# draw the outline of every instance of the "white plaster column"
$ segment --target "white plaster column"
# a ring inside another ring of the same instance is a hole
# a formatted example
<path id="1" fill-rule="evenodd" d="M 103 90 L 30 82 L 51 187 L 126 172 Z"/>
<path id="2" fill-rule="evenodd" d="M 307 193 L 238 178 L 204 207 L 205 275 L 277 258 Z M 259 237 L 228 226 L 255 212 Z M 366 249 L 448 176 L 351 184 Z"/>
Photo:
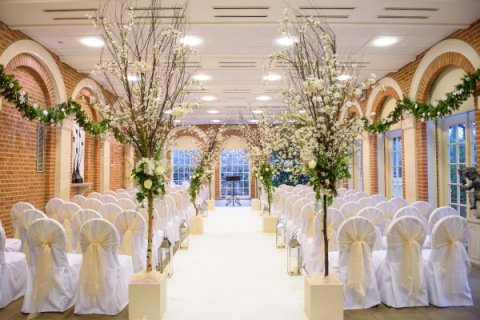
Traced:
<path id="1" fill-rule="evenodd" d="M 102 193 L 110 189 L 110 165 L 111 159 L 110 150 L 111 146 L 109 137 L 101 137 L 101 148 L 100 171 L 100 192 Z"/>
<path id="2" fill-rule="evenodd" d="M 55 196 L 66 200 L 70 200 L 71 182 L 71 173 L 70 171 L 72 147 L 71 145 L 72 141 L 72 129 L 74 120 L 68 118 L 63 120 L 57 128 L 56 133 L 56 150 L 55 173 Z"/>
<path id="3" fill-rule="evenodd" d="M 134 166 L 134 150 L 132 146 L 128 145 L 126 145 L 126 150 L 127 148 L 125 159 L 125 169 L 124 173 L 125 181 L 125 187 L 127 188 L 133 186 L 133 180 L 131 174 L 132 171 Z M 166 168 L 166 166 L 163 167 Z"/>
<path id="4" fill-rule="evenodd" d="M 370 163 L 371 150 L 369 134 L 368 132 L 364 132 L 362 135 L 362 159 L 363 181 L 363 191 L 367 193 L 367 194 L 371 194 L 371 161 Z"/>
<path id="5" fill-rule="evenodd" d="M 402 122 L 403 135 L 404 159 L 404 166 L 405 170 L 404 174 L 405 184 L 405 200 L 410 203 L 417 200 L 417 172 L 416 137 L 415 118 L 411 115 L 404 115 L 404 118 Z"/>

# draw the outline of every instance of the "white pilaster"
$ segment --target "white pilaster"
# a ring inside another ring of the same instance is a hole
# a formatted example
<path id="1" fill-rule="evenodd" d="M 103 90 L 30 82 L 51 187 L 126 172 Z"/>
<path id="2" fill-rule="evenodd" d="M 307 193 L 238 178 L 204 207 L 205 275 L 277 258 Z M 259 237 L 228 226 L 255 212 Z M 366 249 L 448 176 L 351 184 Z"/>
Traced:
<path id="1" fill-rule="evenodd" d="M 111 146 L 110 142 L 110 138 L 104 136 L 101 140 L 101 149 L 100 172 L 100 192 L 104 192 L 110 188 L 110 165 L 111 159 L 110 150 Z"/>
<path id="2" fill-rule="evenodd" d="M 57 128 L 56 133 L 56 149 L 55 172 L 55 196 L 66 200 L 70 199 L 71 177 L 71 172 L 70 168 L 72 147 L 71 145 L 72 141 L 72 135 L 73 119 L 64 119 Z"/>
<path id="3" fill-rule="evenodd" d="M 415 118 L 410 115 L 404 115 L 404 119 L 402 122 L 403 135 L 404 157 L 404 166 L 405 170 L 404 174 L 405 186 L 405 200 L 410 203 L 417 200 L 417 160 L 416 139 Z"/>

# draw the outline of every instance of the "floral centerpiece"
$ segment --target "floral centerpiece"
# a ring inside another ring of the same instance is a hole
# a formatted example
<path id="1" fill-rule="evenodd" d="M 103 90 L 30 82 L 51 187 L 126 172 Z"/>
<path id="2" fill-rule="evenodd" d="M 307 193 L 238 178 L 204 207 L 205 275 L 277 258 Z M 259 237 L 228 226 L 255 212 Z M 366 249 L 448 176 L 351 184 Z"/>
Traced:
<path id="1" fill-rule="evenodd" d="M 218 164 L 221 146 L 224 139 L 223 135 L 224 129 L 223 126 L 217 129 L 211 128 L 206 132 L 204 144 L 201 147 L 201 153 L 198 162 L 198 164 L 190 178 L 189 194 L 196 211 L 196 215 L 198 215 L 199 209 L 198 211 L 197 197 L 200 192 L 202 184 L 206 181 L 210 184 L 214 167 L 217 162 Z"/>
<path id="2" fill-rule="evenodd" d="M 162 15 L 163 9 L 161 1 L 151 0 L 149 6 L 143 10 L 135 10 L 128 1 L 107 1 L 105 6 L 100 9 L 97 17 L 89 17 L 105 42 L 102 56 L 93 73 L 104 77 L 104 82 L 110 91 L 119 97 L 114 104 L 95 104 L 118 141 L 134 146 L 136 159 L 140 159 L 132 174 L 139 189 L 137 201 L 147 200 L 148 210 L 147 272 L 152 271 L 153 205 L 154 197 L 163 195 L 165 191 L 165 181 L 164 170 L 160 163 L 163 149 L 169 138 L 169 134 L 174 126 L 174 119 L 181 116 L 194 106 L 186 102 L 186 90 L 192 83 L 189 79 L 195 70 L 187 68 L 187 62 L 197 52 L 183 44 L 181 40 L 185 23 L 183 10 L 175 10 L 167 20 Z"/>
<path id="3" fill-rule="evenodd" d="M 271 156 L 276 147 L 277 137 L 277 131 L 275 126 L 269 122 L 266 117 L 262 117 L 259 121 L 256 127 L 241 125 L 240 129 L 245 140 L 248 150 L 248 156 L 251 162 L 256 177 L 260 182 L 265 193 L 268 205 L 269 215 L 271 212 L 271 206 L 273 198 L 273 178 L 275 170 L 270 161 Z"/>
<path id="4" fill-rule="evenodd" d="M 290 88 L 283 93 L 285 101 L 289 109 L 287 118 L 295 122 L 297 129 L 293 137 L 294 141 L 301 147 L 301 158 L 306 166 L 306 172 L 316 194 L 317 204 L 322 203 L 323 207 L 323 235 L 325 259 L 324 274 L 328 277 L 328 246 L 327 223 L 327 207 L 336 195 L 338 182 L 349 177 L 349 163 L 352 156 L 352 145 L 362 130 L 363 122 L 347 113 L 349 109 L 366 88 L 375 82 L 375 77 L 372 73 L 366 82 L 356 85 L 357 76 L 354 64 L 343 64 L 339 62 L 336 50 L 335 34 L 321 21 L 311 17 L 301 17 L 292 23 L 286 10 L 282 23 L 282 33 L 293 40 L 293 45 L 274 54 L 269 57 L 270 62 L 281 62 L 287 66 Z"/>

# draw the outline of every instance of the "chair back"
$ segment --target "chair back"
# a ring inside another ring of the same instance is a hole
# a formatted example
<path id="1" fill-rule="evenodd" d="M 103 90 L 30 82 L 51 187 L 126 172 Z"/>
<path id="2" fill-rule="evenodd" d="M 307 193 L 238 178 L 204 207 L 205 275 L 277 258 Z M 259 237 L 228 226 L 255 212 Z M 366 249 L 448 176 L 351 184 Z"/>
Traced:
<path id="1" fill-rule="evenodd" d="M 407 216 L 411 216 L 416 217 L 423 222 L 426 227 L 427 223 L 427 222 L 425 218 L 421 212 L 416 208 L 411 206 L 407 206 L 399 209 L 398 209 L 393 218 L 393 220 L 395 220 L 401 217 Z"/>
<path id="2" fill-rule="evenodd" d="M 62 199 L 58 198 L 52 198 L 46 203 L 45 210 L 46 215 L 50 218 L 54 219 L 58 219 L 58 212 L 57 214 L 58 209 L 62 206 L 64 202 Z"/>
<path id="3" fill-rule="evenodd" d="M 73 233 L 72 242 L 72 250 L 80 253 L 79 234 L 82 226 L 87 222 L 94 219 L 102 219 L 102 217 L 97 211 L 90 209 L 81 209 L 75 213 L 72 217 L 71 223 L 72 235 Z"/>
<path id="4" fill-rule="evenodd" d="M 386 197 L 384 195 L 380 194 L 373 194 L 375 195 L 371 195 L 370 198 L 374 199 L 376 205 L 377 204 L 381 202 L 386 201 L 387 201 Z"/>
<path id="5" fill-rule="evenodd" d="M 35 209 L 35 207 L 31 204 L 27 202 L 17 202 L 17 203 L 13 205 L 10 211 L 10 214 L 14 230 L 14 238 L 20 239 L 19 219 L 22 212 L 28 209 Z"/>
<path id="6" fill-rule="evenodd" d="M 393 198 L 389 200 L 389 201 L 395 205 L 397 209 L 396 209 L 397 211 L 402 208 L 408 206 L 408 204 L 405 199 L 404 199 L 400 197 L 393 197 Z"/>
<path id="7" fill-rule="evenodd" d="M 458 211 L 449 206 L 444 206 L 436 209 L 430 214 L 428 221 L 428 228 L 427 230 L 429 234 L 432 234 L 434 228 L 437 222 L 443 218 L 449 216 L 458 216 L 460 215 Z"/>
<path id="8" fill-rule="evenodd" d="M 428 220 L 430 215 L 433 210 L 433 209 L 432 205 L 428 202 L 424 201 L 416 201 L 412 203 L 411 206 L 416 207 L 423 215 L 428 222 Z"/>
<path id="9" fill-rule="evenodd" d="M 359 198 L 358 202 L 361 208 L 374 207 L 376 205 L 376 201 L 373 198 L 369 197 L 364 197 L 360 199 Z"/>
<path id="10" fill-rule="evenodd" d="M 147 241 L 145 236 L 146 234 L 147 228 L 145 220 L 137 211 L 122 211 L 116 218 L 114 224 L 120 236 L 120 242 L 119 253 L 122 254 L 132 256 L 134 272 L 141 272 L 146 270 L 146 263 Z"/>
<path id="11" fill-rule="evenodd" d="M 84 209 L 89 209 L 94 210 L 98 212 L 103 205 L 103 202 L 100 200 L 96 198 L 87 198 L 84 203 Z"/>
<path id="12" fill-rule="evenodd" d="M 340 209 L 346 219 L 348 219 L 354 217 L 358 212 L 361 209 L 358 203 L 359 202 L 353 201 L 348 201 L 350 202 L 346 202 Z"/>
<path id="13" fill-rule="evenodd" d="M 336 197 L 333 201 L 332 205 L 330 206 L 337 209 L 341 209 L 342 206 L 347 202 L 344 198 L 340 197 Z"/>
<path id="14" fill-rule="evenodd" d="M 106 203 L 98 211 L 103 218 L 108 221 L 112 223 L 114 223 L 115 220 L 119 214 L 123 211 L 124 211 L 119 205 L 112 203 Z"/>
<path id="15" fill-rule="evenodd" d="M 87 198 L 85 196 L 81 195 L 76 195 L 72 197 L 70 201 L 75 203 L 79 205 L 79 206 L 83 208 L 84 207 L 84 203 Z"/>
<path id="16" fill-rule="evenodd" d="M 106 194 L 102 196 L 101 200 L 103 204 L 109 204 L 109 203 L 113 204 L 117 204 L 118 200 L 116 195 L 114 196 L 110 194 Z"/>
<path id="17" fill-rule="evenodd" d="M 88 198 L 92 198 L 100 200 L 102 199 L 102 194 L 97 192 L 92 192 L 88 194 L 87 197 Z"/>
<path id="18" fill-rule="evenodd" d="M 65 229 L 67 239 L 66 248 L 67 252 L 72 252 L 74 248 L 73 245 L 73 241 L 74 236 L 72 230 L 71 224 L 74 214 L 83 209 L 77 203 L 71 202 L 65 202 L 59 209 L 57 213 L 58 215 L 58 221 L 62 224 Z"/>
<path id="19" fill-rule="evenodd" d="M 0 226 L 0 265 L 1 265 L 5 264 L 6 260 L 5 259 L 5 253 L 6 239 L 6 235 L 5 231 L 1 225 Z"/>
<path id="20" fill-rule="evenodd" d="M 387 223 L 391 222 L 393 219 L 393 217 L 397 210 L 396 205 L 388 201 L 383 201 L 375 205 L 375 209 L 376 208 L 380 209 L 383 213 L 385 217 Z"/>
<path id="21" fill-rule="evenodd" d="M 119 200 L 118 198 L 117 204 L 124 210 L 135 210 L 136 208 L 136 206 L 134 202 L 130 199 L 124 198 L 120 198 Z"/>

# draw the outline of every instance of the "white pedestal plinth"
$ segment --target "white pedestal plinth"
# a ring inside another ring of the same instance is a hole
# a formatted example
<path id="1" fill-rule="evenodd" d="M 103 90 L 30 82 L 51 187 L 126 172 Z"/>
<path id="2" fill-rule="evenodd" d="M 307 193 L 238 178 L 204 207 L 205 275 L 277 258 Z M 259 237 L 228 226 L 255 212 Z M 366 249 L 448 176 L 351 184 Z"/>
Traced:
<path id="1" fill-rule="evenodd" d="M 160 282 L 147 282 L 147 280 L 133 280 L 129 285 L 129 301 L 128 310 L 129 320 L 140 320 L 144 319 L 155 320 L 160 320 L 164 314 L 167 308 L 167 276 L 155 271 L 157 279 L 160 279 Z"/>
<path id="2" fill-rule="evenodd" d="M 468 255 L 470 259 L 471 264 L 477 267 L 480 267 L 480 219 L 474 218 L 467 218 L 469 229 L 470 236 L 469 234 L 468 251 Z"/>
<path id="3" fill-rule="evenodd" d="M 275 216 L 263 215 L 262 218 L 262 232 L 267 233 L 275 233 L 276 231 L 277 218 Z"/>
<path id="4" fill-rule="evenodd" d="M 343 313 L 344 315 L 343 306 L 344 302 L 343 293 L 343 284 L 333 275 L 329 275 L 328 280 L 325 281 L 323 274 L 313 274 L 315 275 L 305 277 L 304 291 L 305 293 L 305 312 L 310 320 L 343 320 Z"/>
<path id="5" fill-rule="evenodd" d="M 202 216 L 200 215 L 192 217 L 189 220 L 189 229 L 190 235 L 200 235 L 204 233 L 204 220 Z"/>
<path id="6" fill-rule="evenodd" d="M 252 198 L 251 201 L 251 210 L 254 211 L 260 211 L 260 200 L 255 198 Z"/>
<path id="7" fill-rule="evenodd" d="M 208 208 L 209 211 L 211 211 L 215 210 L 215 200 L 211 199 L 213 200 L 207 200 Z"/>

